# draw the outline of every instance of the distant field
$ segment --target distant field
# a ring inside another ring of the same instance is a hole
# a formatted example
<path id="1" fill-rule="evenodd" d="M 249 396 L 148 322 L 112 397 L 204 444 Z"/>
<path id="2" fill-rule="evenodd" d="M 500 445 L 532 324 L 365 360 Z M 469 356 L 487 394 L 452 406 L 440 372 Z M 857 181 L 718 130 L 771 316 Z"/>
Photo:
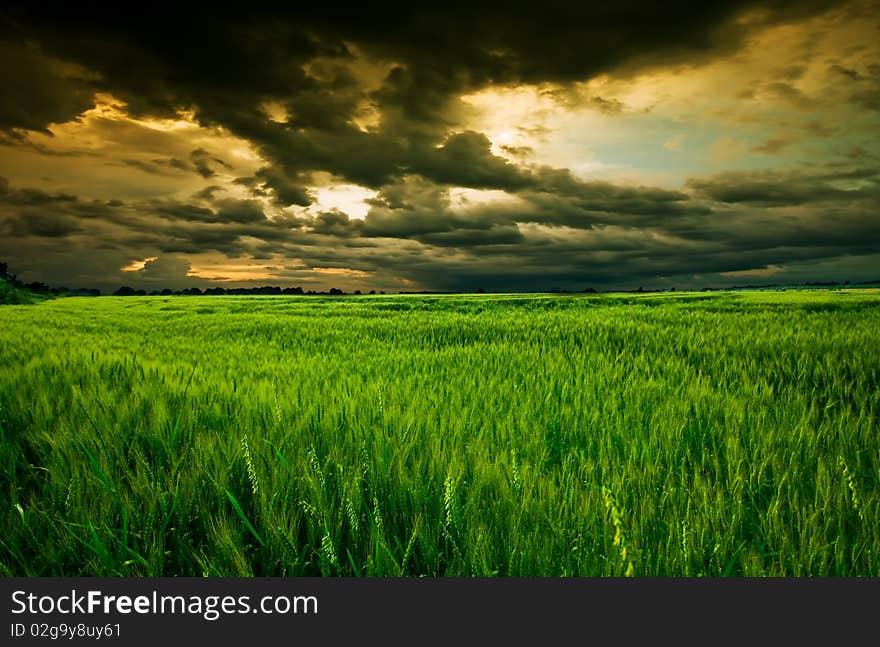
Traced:
<path id="1" fill-rule="evenodd" d="M 181 297 L 71 298 L 0 309 L 0 575 L 233 575 L 768 576 L 847 575 L 880 576 L 880 290 L 864 290 L 572 296 Z"/>

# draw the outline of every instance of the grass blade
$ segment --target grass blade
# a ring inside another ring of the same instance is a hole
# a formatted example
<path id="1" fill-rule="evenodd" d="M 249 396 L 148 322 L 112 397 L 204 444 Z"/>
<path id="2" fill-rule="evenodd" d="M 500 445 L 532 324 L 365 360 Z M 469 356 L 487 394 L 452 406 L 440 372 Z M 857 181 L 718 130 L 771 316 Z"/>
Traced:
<path id="1" fill-rule="evenodd" d="M 265 543 L 254 527 L 248 519 L 234 495 L 229 489 L 225 489 L 226 494 L 234 509 L 240 518 L 254 537 L 255 537 L 260 544 L 265 547 Z"/>

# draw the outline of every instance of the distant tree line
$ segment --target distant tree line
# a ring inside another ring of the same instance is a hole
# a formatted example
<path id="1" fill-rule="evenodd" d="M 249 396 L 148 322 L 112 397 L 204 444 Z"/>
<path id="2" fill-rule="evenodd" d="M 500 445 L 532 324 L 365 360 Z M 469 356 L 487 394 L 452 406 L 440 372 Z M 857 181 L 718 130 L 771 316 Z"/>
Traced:
<path id="1" fill-rule="evenodd" d="M 333 296 L 350 294 L 336 287 L 324 292 L 310 290 L 305 291 L 300 287 L 290 287 L 282 288 L 278 286 L 264 286 L 248 288 L 229 288 L 217 287 L 207 288 L 203 290 L 197 287 L 174 290 L 167 288 L 160 290 L 148 291 L 141 289 L 136 289 L 129 286 L 123 286 L 113 292 L 113 296 L 169 296 L 192 295 L 209 295 L 213 296 L 234 295 L 314 295 Z M 356 290 L 351 294 L 362 295 L 361 290 Z M 370 290 L 369 294 L 377 294 L 375 290 Z M 384 290 L 377 293 L 385 294 Z"/>
<path id="2" fill-rule="evenodd" d="M 41 282 L 32 282 L 26 283 L 18 279 L 16 274 L 9 273 L 8 263 L 0 262 L 0 278 L 15 288 L 28 291 L 37 294 L 59 296 L 100 296 L 101 292 L 99 289 L 57 287 L 53 287 Z"/>
<path id="3" fill-rule="evenodd" d="M 338 288 L 331 288 L 327 291 L 305 290 L 301 287 L 267 286 L 256 287 L 240 287 L 232 288 L 214 287 L 203 289 L 196 287 L 174 290 L 167 288 L 149 291 L 128 286 L 122 286 L 113 292 L 112 296 L 159 296 L 204 295 L 220 296 L 227 295 L 284 295 L 323 296 L 362 295 L 361 289 L 348 293 Z M 51 287 L 41 282 L 26 283 L 18 279 L 16 275 L 9 272 L 8 264 L 0 261 L 0 279 L 14 288 L 39 295 L 56 296 L 101 296 L 101 290 L 94 288 Z M 793 284 L 774 284 L 754 285 L 750 284 L 745 286 L 689 288 L 698 291 L 762 289 L 797 287 Z M 804 282 L 803 287 L 843 287 L 851 285 L 849 280 L 841 282 L 827 281 Z M 598 292 L 594 287 L 587 287 L 581 290 L 571 290 L 554 287 L 545 291 L 554 294 L 576 294 L 581 293 L 594 294 Z M 641 286 L 635 289 L 613 291 L 621 293 L 646 293 L 675 292 L 676 288 L 647 289 Z M 461 294 L 469 291 L 400 291 L 399 294 Z M 471 292 L 478 294 L 498 292 L 480 287 Z M 856 285 L 871 285 L 880 284 L 880 280 L 860 281 Z M 369 290 L 368 294 L 372 295 L 376 294 L 385 295 L 384 291 Z"/>

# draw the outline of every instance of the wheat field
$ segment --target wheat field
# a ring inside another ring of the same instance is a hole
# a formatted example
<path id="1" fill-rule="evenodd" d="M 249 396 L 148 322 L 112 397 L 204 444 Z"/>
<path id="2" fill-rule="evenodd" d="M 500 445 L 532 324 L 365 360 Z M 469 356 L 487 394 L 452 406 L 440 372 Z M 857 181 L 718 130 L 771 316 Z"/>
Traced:
<path id="1" fill-rule="evenodd" d="M 407 295 L 348 297 L 195 297 L 66 298 L 0 309 L 0 574 L 7 576 L 293 576 L 880 576 L 880 290 L 855 289 L 600 295 Z"/>

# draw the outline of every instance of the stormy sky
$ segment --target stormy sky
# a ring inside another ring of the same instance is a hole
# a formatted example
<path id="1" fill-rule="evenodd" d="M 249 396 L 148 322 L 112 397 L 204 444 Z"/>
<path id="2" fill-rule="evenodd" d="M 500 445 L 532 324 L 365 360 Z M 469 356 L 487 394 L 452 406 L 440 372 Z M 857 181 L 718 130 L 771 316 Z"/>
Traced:
<path id="1" fill-rule="evenodd" d="M 431 7 L 364 3 L 358 9 L 331 3 L 267 11 L 247 4 L 230 13 L 206 6 L 141 4 L 137 9 L 78 3 L 6 3 L 0 9 L 0 255 L 26 281 L 110 290 L 124 284 L 140 288 L 276 285 L 318 290 L 512 290 L 657 288 L 880 279 L 880 1 L 660 2 L 562 3 L 546 1 L 516 4 L 443 3 Z"/>

